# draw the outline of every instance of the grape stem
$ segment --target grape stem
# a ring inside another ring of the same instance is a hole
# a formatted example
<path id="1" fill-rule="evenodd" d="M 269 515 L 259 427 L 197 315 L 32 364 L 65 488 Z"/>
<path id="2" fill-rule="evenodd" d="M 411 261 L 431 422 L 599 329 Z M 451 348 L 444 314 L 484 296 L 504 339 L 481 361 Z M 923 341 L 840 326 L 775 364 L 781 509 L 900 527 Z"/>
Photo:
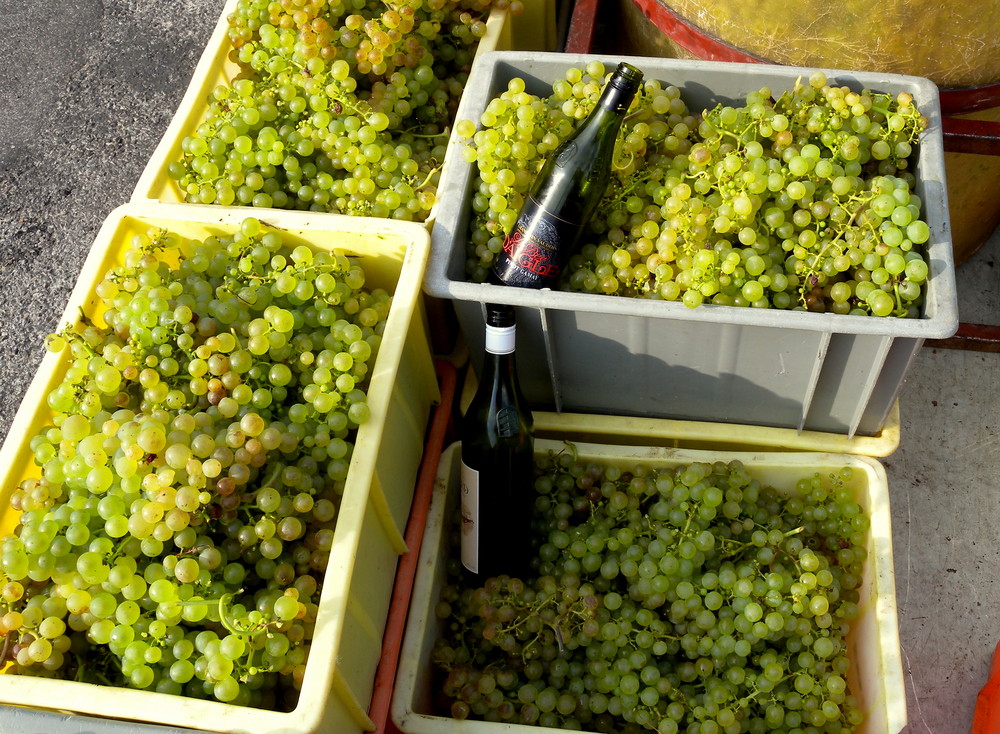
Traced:
<path id="1" fill-rule="evenodd" d="M 450 136 L 450 132 L 448 128 L 438 133 L 416 133 L 411 131 L 407 131 L 407 134 L 413 137 L 417 138 L 432 139 L 446 137 Z"/>
<path id="2" fill-rule="evenodd" d="M 13 643 L 12 640 L 12 636 L 9 630 L 4 636 L 4 641 L 2 649 L 0 649 L 0 665 L 7 661 L 10 654 Z"/>
<path id="3" fill-rule="evenodd" d="M 284 466 L 281 464 L 276 464 L 270 475 L 266 479 L 262 486 L 267 487 L 271 486 L 273 482 L 276 478 L 280 470 L 283 470 Z"/>
<path id="4" fill-rule="evenodd" d="M 289 230 L 285 227 L 282 227 L 278 225 L 263 219 L 259 219 L 260 224 L 270 229 L 287 232 Z"/>
<path id="5" fill-rule="evenodd" d="M 764 691 L 755 686 L 754 690 L 749 694 L 738 701 L 737 706 L 740 708 L 744 708 L 757 698 L 758 694 L 769 692 L 794 676 L 794 673 L 789 673 L 773 684 L 773 685 L 768 691 Z"/>
<path id="6" fill-rule="evenodd" d="M 85 682 L 85 671 L 87 667 L 84 660 L 77 653 L 76 657 L 77 663 L 77 667 L 74 679 L 78 682 Z M 116 685 L 111 681 L 100 670 L 91 669 L 92 674 L 101 684 L 109 686 Z M 112 657 L 106 658 L 120 670 L 116 660 Z"/>
<path id="7" fill-rule="evenodd" d="M 243 626 L 235 619 L 228 616 L 226 605 L 236 596 L 232 593 L 228 593 L 221 596 L 218 601 L 218 605 L 220 617 L 220 623 L 231 633 L 242 637 L 248 635 L 252 637 L 257 635 L 264 631 L 272 622 L 265 621 L 257 625 Z M 241 593 L 244 590 L 240 589 L 237 593 Z"/>
<path id="8" fill-rule="evenodd" d="M 416 191 L 421 189 L 429 184 L 434 174 L 440 171 L 440 167 L 436 166 L 429 170 L 426 176 L 423 181 L 415 187 Z"/>
<path id="9" fill-rule="evenodd" d="M 642 107 L 631 113 L 630 113 L 624 118 L 623 123 L 622 130 L 624 130 L 625 126 L 636 120 L 643 120 L 652 117 L 652 113 L 650 109 L 645 107 Z"/>
<path id="10" fill-rule="evenodd" d="M 852 226 L 854 222 L 867 203 L 866 201 L 861 201 L 860 205 L 852 212 L 850 217 L 846 223 L 836 231 L 836 235 L 827 242 L 813 260 L 814 265 L 808 268 L 804 274 L 809 277 L 804 278 L 803 288 L 810 287 L 810 281 L 820 271 L 814 264 L 818 263 L 827 251 L 832 245 L 842 239 L 845 231 Z M 800 302 L 804 306 L 808 305 L 805 290 L 800 290 Z M 859 198 L 852 196 L 850 200 L 859 201 Z"/>

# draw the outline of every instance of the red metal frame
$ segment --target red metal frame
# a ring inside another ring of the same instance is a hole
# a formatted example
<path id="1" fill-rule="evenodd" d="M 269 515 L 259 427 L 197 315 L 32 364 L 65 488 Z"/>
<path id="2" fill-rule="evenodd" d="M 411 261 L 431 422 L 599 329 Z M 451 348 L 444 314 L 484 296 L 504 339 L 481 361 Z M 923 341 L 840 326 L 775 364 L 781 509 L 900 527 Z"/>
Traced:
<path id="1" fill-rule="evenodd" d="M 942 123 L 944 148 L 948 152 L 988 155 L 1000 155 L 1000 123 L 996 122 L 972 120 L 948 116 L 943 116 Z M 943 339 L 925 340 L 925 346 L 987 352 L 1000 353 L 1000 325 L 960 322 L 956 333 L 951 337 Z"/>
<path id="2" fill-rule="evenodd" d="M 970 120 L 954 116 L 1000 105 L 1000 83 L 966 89 L 944 89 L 940 91 L 943 143 L 947 152 L 987 155 L 1000 155 L 1000 122 Z M 651 22 L 673 41 L 699 59 L 734 62 L 769 63 L 762 59 L 746 53 L 705 33 L 656 0 L 631 0 Z M 926 346 L 993 352 L 1000 352 L 1000 325 L 975 324 L 962 322 L 953 338 L 926 340 Z M 588 53 L 593 49 L 600 0 L 576 0 L 568 31 L 565 52 Z"/>
<path id="3" fill-rule="evenodd" d="M 376 674 L 372 698 L 368 713 L 375 726 L 374 734 L 399 734 L 391 719 L 390 708 L 400 650 L 405 629 L 417 564 L 430 502 L 443 450 L 453 438 L 458 373 L 455 366 L 445 360 L 434 360 L 440 388 L 441 400 L 433 411 L 425 440 L 424 453 L 417 479 L 411 512 L 404 535 L 408 551 L 401 556 L 398 563 L 395 582 L 383 639 L 382 651 Z"/>

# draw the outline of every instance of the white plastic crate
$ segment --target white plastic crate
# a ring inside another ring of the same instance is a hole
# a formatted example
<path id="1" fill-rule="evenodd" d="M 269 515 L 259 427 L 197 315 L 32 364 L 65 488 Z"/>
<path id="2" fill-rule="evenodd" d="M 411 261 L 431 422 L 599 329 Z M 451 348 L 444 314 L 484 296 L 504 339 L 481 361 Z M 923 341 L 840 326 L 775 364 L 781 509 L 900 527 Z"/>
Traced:
<path id="1" fill-rule="evenodd" d="M 453 139 L 448 155 L 452 163 L 440 188 L 453 194 L 442 199 L 432 233 L 432 251 L 425 284 L 427 294 L 452 300 L 471 353 L 476 360 L 483 351 L 484 303 L 508 303 L 517 307 L 519 373 L 528 401 L 538 409 L 709 421 L 863 436 L 878 436 L 890 415 L 911 362 L 925 339 L 949 337 L 958 327 L 957 301 L 947 202 L 938 88 L 924 78 L 826 69 L 831 82 L 886 92 L 909 91 L 930 123 L 920 140 L 916 188 L 932 235 L 926 246 L 930 274 L 922 317 L 913 319 L 884 318 L 704 305 L 691 310 L 680 303 L 587 294 L 514 288 L 468 282 L 464 271 L 475 170 L 453 148 L 465 144 Z M 510 78 L 523 77 L 530 93 L 545 94 L 566 69 L 596 59 L 610 66 L 623 59 L 641 68 L 647 76 L 679 87 L 689 109 L 700 110 L 722 102 L 738 105 L 748 93 L 767 85 L 773 90 L 789 89 L 812 69 L 766 65 L 574 54 L 532 54 L 497 52 L 484 54 L 474 69 L 457 118 L 478 120 L 488 101 L 505 89 Z"/>

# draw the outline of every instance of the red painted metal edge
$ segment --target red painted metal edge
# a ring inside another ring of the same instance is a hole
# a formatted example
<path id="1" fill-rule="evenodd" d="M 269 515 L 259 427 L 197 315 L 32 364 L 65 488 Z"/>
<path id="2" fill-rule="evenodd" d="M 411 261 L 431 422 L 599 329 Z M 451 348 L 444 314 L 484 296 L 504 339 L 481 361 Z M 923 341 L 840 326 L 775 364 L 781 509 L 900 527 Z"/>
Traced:
<path id="1" fill-rule="evenodd" d="M 943 115 L 964 114 L 984 109 L 1000 106 L 1000 83 L 959 89 L 940 89 L 940 102 Z"/>
<path id="2" fill-rule="evenodd" d="M 764 59 L 746 53 L 737 48 L 710 35 L 685 21 L 677 14 L 656 0 L 632 0 L 635 6 L 642 11 L 647 18 L 673 41 L 700 59 L 718 61 L 752 63 L 767 63 Z"/>
<path id="3" fill-rule="evenodd" d="M 571 17 L 564 49 L 568 53 L 589 53 L 593 46 L 594 37 L 598 12 L 599 0 L 576 0 Z"/>
<path id="4" fill-rule="evenodd" d="M 943 143 L 945 151 L 960 153 L 967 153 L 985 155 L 1000 155 L 1000 122 L 968 119 L 944 116 L 942 120 Z"/>
<path id="5" fill-rule="evenodd" d="M 924 341 L 924 346 L 927 347 L 985 352 L 1000 353 L 1000 325 L 992 325 L 965 323 L 959 324 L 956 334 L 951 337 L 943 339 L 929 339 Z"/>
<path id="6" fill-rule="evenodd" d="M 389 714 L 400 649 L 405 628 L 420 549 L 441 456 L 453 426 L 452 417 L 457 386 L 457 370 L 450 362 L 435 360 L 435 369 L 440 384 L 441 401 L 434 409 L 425 441 L 424 452 L 416 483 L 411 512 L 404 535 L 408 551 L 400 557 L 384 635 L 381 657 L 378 665 L 369 713 L 377 734 L 390 734 L 397 731 Z"/>

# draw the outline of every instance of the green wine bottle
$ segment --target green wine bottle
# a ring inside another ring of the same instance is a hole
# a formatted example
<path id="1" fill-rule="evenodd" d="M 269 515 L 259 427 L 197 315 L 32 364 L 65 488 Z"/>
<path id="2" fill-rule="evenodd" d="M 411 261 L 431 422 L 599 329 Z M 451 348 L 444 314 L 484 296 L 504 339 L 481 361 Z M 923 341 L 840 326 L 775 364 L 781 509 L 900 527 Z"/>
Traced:
<path id="1" fill-rule="evenodd" d="M 490 277 L 491 283 L 541 289 L 554 286 L 567 261 L 576 248 L 587 224 L 606 189 L 609 180 L 616 138 L 627 111 L 642 81 L 643 72 L 627 63 L 620 63 L 606 84 L 598 103 L 584 122 L 546 161 L 531 187 L 516 221 L 496 258 Z"/>
<path id="2" fill-rule="evenodd" d="M 503 574 L 522 578 L 529 573 L 532 554 L 531 521 L 533 502 L 533 430 L 532 415 L 519 387 L 515 363 L 515 312 L 512 306 L 486 304 L 486 351 L 477 390 L 461 423 L 461 500 L 462 516 L 461 559 L 469 574 L 482 579 Z"/>

